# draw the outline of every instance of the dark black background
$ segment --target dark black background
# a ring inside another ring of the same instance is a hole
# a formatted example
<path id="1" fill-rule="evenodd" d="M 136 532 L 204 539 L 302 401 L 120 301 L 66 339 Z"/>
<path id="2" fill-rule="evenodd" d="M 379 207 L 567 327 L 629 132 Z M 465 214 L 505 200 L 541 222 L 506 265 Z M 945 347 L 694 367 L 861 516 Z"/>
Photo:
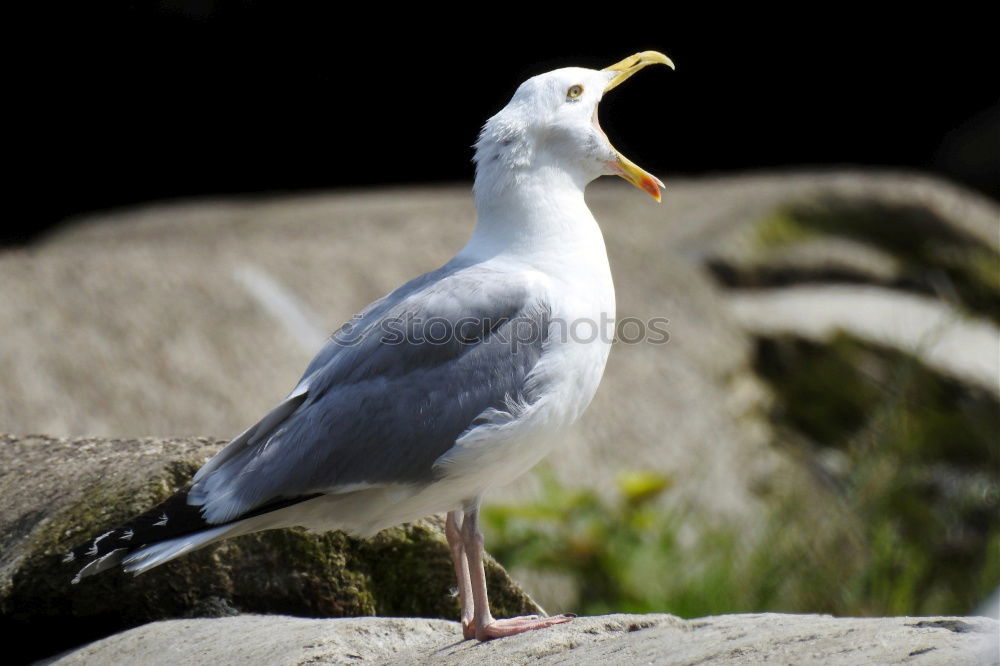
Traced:
<path id="1" fill-rule="evenodd" d="M 45 5 L 41 14 L 9 26 L 17 43 L 8 59 L 9 163 L 14 165 L 13 194 L 18 210 L 3 232 L 5 241 L 26 240 L 71 215 L 138 202 L 183 196 L 471 180 L 471 145 L 482 122 L 503 105 L 523 78 L 563 65 L 602 67 L 639 50 L 660 49 L 675 59 L 677 72 L 653 67 L 612 93 L 601 106 L 602 125 L 619 149 L 647 169 L 662 174 L 693 174 L 791 166 L 856 165 L 901 166 L 939 173 L 997 197 L 1000 193 L 1000 123 L 995 28 L 982 14 L 939 4 L 934 12 L 876 5 L 811 4 L 771 11 L 758 6 L 689 8 L 617 2 L 596 6 L 482 4 L 477 6 L 359 5 L 173 0 L 164 2 Z"/>

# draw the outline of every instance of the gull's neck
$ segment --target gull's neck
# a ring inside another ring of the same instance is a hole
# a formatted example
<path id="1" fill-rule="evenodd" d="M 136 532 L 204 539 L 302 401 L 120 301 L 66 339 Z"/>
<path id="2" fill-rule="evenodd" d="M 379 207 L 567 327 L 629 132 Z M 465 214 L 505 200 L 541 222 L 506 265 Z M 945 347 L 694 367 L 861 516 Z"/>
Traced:
<path id="1" fill-rule="evenodd" d="M 584 199 L 584 191 L 587 181 L 556 167 L 541 166 L 515 172 L 498 173 L 491 169 L 478 169 L 474 190 L 477 212 L 477 223 L 472 237 L 459 255 L 479 259 L 503 255 L 531 262 L 538 261 L 551 262 L 560 257 L 607 261 L 603 239 L 599 227 Z"/>

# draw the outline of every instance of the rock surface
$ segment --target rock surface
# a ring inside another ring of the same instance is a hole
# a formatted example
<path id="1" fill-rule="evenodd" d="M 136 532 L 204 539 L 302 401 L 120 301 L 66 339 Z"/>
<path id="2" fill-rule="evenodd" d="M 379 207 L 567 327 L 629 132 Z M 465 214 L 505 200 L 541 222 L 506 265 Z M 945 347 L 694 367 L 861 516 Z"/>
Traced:
<path id="1" fill-rule="evenodd" d="M 182 557 L 135 578 L 114 570 L 70 584 L 81 563 L 61 561 L 67 551 L 160 502 L 186 482 L 206 456 L 213 454 L 222 443 L 203 439 L 154 440 L 58 439 L 0 435 L 0 616 L 7 654 L 39 657 L 139 624 L 165 618 L 218 616 L 247 612 L 280 613 L 313 617 L 388 615 L 458 618 L 458 601 L 452 594 L 454 575 L 440 521 L 431 520 L 389 529 L 369 540 L 351 539 L 339 531 L 317 535 L 298 530 L 276 530 L 230 539 Z M 503 569 L 490 560 L 488 574 L 492 604 L 503 615 L 538 612 L 537 606 L 507 577 Z M 37 644 L 36 635 L 52 626 L 60 626 L 44 644 Z"/>
<path id="2" fill-rule="evenodd" d="M 255 616 L 157 622 L 109 637 L 45 663 L 58 665 L 132 663 L 148 665 L 207 664 L 243 666 L 277 666 L 305 664 L 433 664 L 444 666 L 474 663 L 483 666 L 514 664 L 687 664 L 726 665 L 763 663 L 845 665 L 869 664 L 996 665 L 998 621 L 985 618 L 839 618 L 811 615 L 758 614 L 719 616 L 686 621 L 671 615 L 617 615 L 579 618 L 571 623 L 487 643 L 462 641 L 458 624 L 441 620 L 374 618 L 327 620 Z"/>

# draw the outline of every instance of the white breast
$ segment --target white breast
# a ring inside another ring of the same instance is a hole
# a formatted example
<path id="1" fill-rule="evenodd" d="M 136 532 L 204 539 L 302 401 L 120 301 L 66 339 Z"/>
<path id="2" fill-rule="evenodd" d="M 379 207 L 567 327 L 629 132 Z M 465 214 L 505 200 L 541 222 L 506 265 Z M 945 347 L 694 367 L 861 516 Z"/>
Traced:
<path id="1" fill-rule="evenodd" d="M 445 480 L 473 496 L 491 486 L 508 482 L 528 470 L 553 448 L 561 430 L 576 420 L 589 405 L 600 383 L 614 333 L 615 295 L 602 232 L 583 199 L 587 179 L 577 179 L 564 170 L 539 166 L 519 170 L 516 177 L 499 183 L 488 182 L 491 172 L 477 170 L 476 203 L 479 217 L 475 231 L 457 258 L 484 264 L 524 286 L 549 308 L 551 322 L 541 356 L 529 375 L 523 394 L 523 402 L 508 413 L 491 414 L 490 422 L 468 430 L 435 466 Z"/>
<path id="2" fill-rule="evenodd" d="M 532 467 L 553 448 L 561 431 L 579 418 L 591 401 L 601 381 L 614 333 L 615 303 L 614 289 L 602 235 L 591 215 L 588 210 L 572 239 L 554 248 L 543 242 L 523 244 L 515 251 L 497 253 L 487 263 L 524 284 L 548 306 L 551 319 L 543 351 L 526 384 L 522 408 L 468 431 L 440 461 L 448 477 L 462 480 L 463 486 L 484 488 L 509 482 Z"/>

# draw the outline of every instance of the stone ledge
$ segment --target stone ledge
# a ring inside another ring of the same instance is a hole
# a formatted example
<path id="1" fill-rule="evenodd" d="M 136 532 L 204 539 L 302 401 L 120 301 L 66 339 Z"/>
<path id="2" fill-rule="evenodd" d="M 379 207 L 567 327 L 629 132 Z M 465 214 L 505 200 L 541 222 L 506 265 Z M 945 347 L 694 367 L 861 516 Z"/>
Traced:
<path id="1" fill-rule="evenodd" d="M 69 666 L 76 664 L 133 663 L 148 665 L 187 663 L 244 666 L 294 664 L 344 664 L 371 663 L 456 665 L 474 663 L 480 666 L 507 664 L 593 664 L 603 666 L 622 663 L 703 664 L 793 663 L 798 664 L 997 664 L 998 621 L 986 618 L 904 617 L 876 618 L 837 618 L 819 615 L 743 614 L 684 620 L 667 614 L 580 617 L 571 623 L 487 643 L 463 640 L 457 623 L 441 620 L 398 618 L 359 618 L 324 620 L 252 615 L 213 619 L 174 620 L 151 623 L 107 638 L 42 663 Z"/>

